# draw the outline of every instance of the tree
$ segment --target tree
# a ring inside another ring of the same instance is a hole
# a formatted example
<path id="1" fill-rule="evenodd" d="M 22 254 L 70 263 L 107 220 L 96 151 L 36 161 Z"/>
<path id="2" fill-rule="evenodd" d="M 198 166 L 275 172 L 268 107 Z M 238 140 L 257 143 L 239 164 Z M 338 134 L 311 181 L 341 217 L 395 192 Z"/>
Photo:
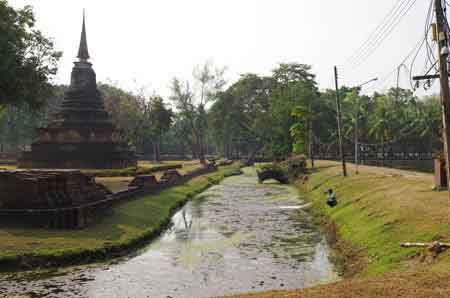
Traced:
<path id="1" fill-rule="evenodd" d="M 173 113 L 171 109 L 166 108 L 162 98 L 159 96 L 155 96 L 150 99 L 151 106 L 150 111 L 150 117 L 152 124 L 151 124 L 154 135 L 154 139 L 153 143 L 154 147 L 154 160 L 157 162 L 161 161 L 161 141 L 163 133 L 169 129 L 173 121 Z"/>
<path id="2" fill-rule="evenodd" d="M 268 102 L 272 80 L 270 77 L 260 77 L 255 74 L 243 74 L 240 79 L 223 92 L 219 93 L 216 100 L 209 111 L 209 123 L 216 143 L 226 157 L 231 158 L 233 150 L 238 156 L 242 153 L 248 155 L 249 159 L 264 147 L 270 137 L 269 132 L 270 123 L 268 118 L 269 114 L 269 102 Z"/>
<path id="3" fill-rule="evenodd" d="M 218 98 L 218 95 L 225 84 L 223 77 L 225 68 L 217 68 L 213 69 L 213 65 L 207 61 L 203 66 L 195 68 L 193 72 L 194 79 L 200 86 L 200 95 L 190 88 L 189 82 L 183 83 L 177 78 L 173 78 L 171 85 L 172 96 L 170 98 L 174 103 L 180 117 L 188 123 L 190 127 L 192 135 L 192 146 L 193 156 L 199 158 L 201 163 L 205 163 L 205 147 L 204 140 L 206 135 L 207 123 L 206 103 L 213 102 Z"/>
<path id="4" fill-rule="evenodd" d="M 61 56 L 61 52 L 55 51 L 53 43 L 50 39 L 44 36 L 39 30 L 35 29 L 35 19 L 31 6 L 26 6 L 22 9 L 15 9 L 7 4 L 6 0 L 0 0 L 0 108 L 4 108 L 9 105 L 20 106 L 24 104 L 28 105 L 32 110 L 43 106 L 52 93 L 52 88 L 49 82 L 52 77 L 56 74 L 58 61 Z"/>
<path id="5" fill-rule="evenodd" d="M 200 86 L 200 101 L 199 105 L 205 105 L 207 102 L 214 101 L 216 96 L 217 92 L 221 90 L 226 83 L 227 82 L 223 79 L 226 68 L 222 68 L 214 67 L 211 61 L 206 61 L 203 65 L 199 65 L 195 67 L 193 72 L 193 76 Z"/>
<path id="6" fill-rule="evenodd" d="M 276 157 L 281 158 L 287 157 L 293 150 L 294 140 L 290 130 L 296 123 L 295 114 L 297 113 L 292 114 L 294 107 L 297 107 L 297 111 L 303 110 L 303 116 L 306 116 L 305 111 L 312 113 L 313 104 L 316 97 L 318 97 L 318 93 L 315 80 L 315 76 L 311 73 L 311 66 L 297 63 L 283 63 L 273 70 L 273 77 L 275 85 L 269 100 L 272 123 L 272 139 L 270 143 L 271 150 Z M 312 118 L 308 118 L 306 124 L 302 126 L 296 125 L 297 129 L 307 130 L 304 135 L 300 133 L 296 133 L 297 137 L 308 135 L 308 139 L 310 139 Z M 310 140 L 304 141 L 297 140 L 296 141 L 299 145 L 296 149 L 300 149 L 300 144 L 309 144 Z"/>
<path id="7" fill-rule="evenodd" d="M 138 148 L 142 143 L 144 139 L 142 133 L 144 129 L 144 125 L 148 123 L 144 119 L 145 114 L 148 109 L 145 105 L 144 95 L 136 95 L 130 92 L 125 91 L 116 86 L 110 85 L 111 84 L 100 83 L 99 87 L 104 99 L 106 109 L 111 116 L 114 123 L 120 134 L 121 138 L 131 146 Z"/>
<path id="8" fill-rule="evenodd" d="M 202 65 L 195 68 L 193 72 L 193 77 L 200 86 L 200 102 L 197 108 L 198 113 L 196 123 L 198 130 L 198 143 L 200 160 L 202 160 L 205 153 L 205 142 L 207 126 L 207 116 L 205 106 L 208 102 L 216 101 L 218 92 L 221 90 L 226 83 L 223 77 L 226 68 L 215 68 L 211 61 L 207 61 Z"/>
<path id="9" fill-rule="evenodd" d="M 286 157 L 292 152 L 294 139 L 300 144 L 300 139 L 306 136 L 300 135 L 300 130 L 305 130 L 310 137 L 313 117 L 308 118 L 304 126 L 298 123 L 291 133 L 291 128 L 298 121 L 303 123 L 304 115 L 292 113 L 296 106 L 298 111 L 307 109 L 310 116 L 315 108 L 315 104 L 319 96 L 314 79 L 314 75 L 310 73 L 310 66 L 296 63 L 279 64 L 273 71 L 272 77 L 261 77 L 255 74 L 245 74 L 225 91 L 218 94 L 217 99 L 210 109 L 209 121 L 214 132 L 215 140 L 226 156 L 230 156 L 230 151 L 235 151 L 239 157 L 241 151 L 247 154 L 250 162 L 258 152 L 266 154 L 272 157 L 282 158 Z"/>
<path id="10" fill-rule="evenodd" d="M 172 122 L 172 111 L 166 108 L 162 98 L 156 95 L 150 96 L 146 96 L 142 88 L 135 93 L 127 92 L 115 86 L 104 84 L 99 84 L 99 88 L 104 96 L 105 108 L 110 114 L 116 127 L 119 131 L 122 139 L 126 141 L 129 145 L 134 146 L 138 152 L 144 155 L 152 150 L 156 160 L 160 161 L 160 145 L 163 132 L 169 128 Z"/>
<path id="11" fill-rule="evenodd" d="M 200 136 L 199 128 L 197 124 L 198 111 L 194 101 L 194 94 L 190 87 L 189 82 L 183 83 L 177 78 L 173 78 L 171 85 L 171 90 L 172 94 L 170 98 L 175 104 L 175 106 L 178 112 L 179 119 L 184 122 L 188 125 L 191 132 L 191 140 L 193 157 L 195 158 L 198 157 L 204 163 L 204 156 L 201 156 L 200 147 Z"/>

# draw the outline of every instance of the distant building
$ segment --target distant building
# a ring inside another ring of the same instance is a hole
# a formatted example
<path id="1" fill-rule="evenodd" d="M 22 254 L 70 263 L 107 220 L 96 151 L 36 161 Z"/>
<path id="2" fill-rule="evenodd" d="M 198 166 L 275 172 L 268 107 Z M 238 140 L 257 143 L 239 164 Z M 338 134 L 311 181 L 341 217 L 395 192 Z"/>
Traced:
<path id="1" fill-rule="evenodd" d="M 88 62 L 89 56 L 86 34 L 84 15 L 77 62 L 75 62 L 72 70 L 70 86 L 58 111 L 54 115 L 48 127 L 38 129 L 39 139 L 31 145 L 31 151 L 24 152 L 19 162 L 19 167 L 24 168 L 122 168 L 137 165 L 136 156 L 120 138 L 118 133 L 115 129 L 110 116 L 105 109 L 103 100 L 97 87 L 96 76 L 91 63 Z"/>

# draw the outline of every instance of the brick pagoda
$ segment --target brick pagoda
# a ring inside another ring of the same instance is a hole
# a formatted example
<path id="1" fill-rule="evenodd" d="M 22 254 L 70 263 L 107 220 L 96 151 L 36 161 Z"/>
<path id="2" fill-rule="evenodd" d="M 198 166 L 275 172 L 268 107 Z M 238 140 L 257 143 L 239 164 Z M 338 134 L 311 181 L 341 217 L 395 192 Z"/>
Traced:
<path id="1" fill-rule="evenodd" d="M 87 62 L 89 58 L 85 26 L 85 20 L 83 15 L 81 39 L 77 59 L 72 70 L 70 86 L 57 113 L 53 115 L 52 120 L 47 127 L 38 129 L 38 140 L 31 145 L 31 151 L 24 152 L 19 162 L 19 167 L 26 168 L 120 168 L 135 166 L 137 162 L 134 154 L 125 143 L 121 141 L 109 115 L 105 109 L 103 99 L 97 87 L 96 76 L 91 63 Z"/>

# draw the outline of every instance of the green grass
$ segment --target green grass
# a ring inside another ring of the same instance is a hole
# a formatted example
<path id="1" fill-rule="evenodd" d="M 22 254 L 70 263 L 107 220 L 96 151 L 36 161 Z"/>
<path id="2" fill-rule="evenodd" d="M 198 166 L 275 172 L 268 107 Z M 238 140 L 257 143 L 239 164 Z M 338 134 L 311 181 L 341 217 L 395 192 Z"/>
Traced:
<path id="1" fill-rule="evenodd" d="M 368 167 L 360 167 L 360 175 L 354 175 L 352 167 L 350 177 L 344 178 L 340 175 L 339 164 L 332 162 L 319 162 L 317 169 L 312 172 L 306 185 L 299 185 L 306 199 L 313 202 L 311 211 L 319 221 L 326 225 L 332 223 L 337 229 L 338 239 L 337 248 L 343 253 L 350 251 L 359 258 L 359 264 L 364 263 L 359 272 L 360 275 L 375 275 L 396 270 L 406 270 L 417 266 L 421 269 L 426 266 L 433 270 L 450 272 L 450 258 L 448 253 L 444 253 L 428 265 L 420 264 L 412 260 L 422 250 L 401 248 L 399 243 L 406 242 L 427 242 L 438 239 L 449 239 L 450 233 L 450 206 L 447 192 L 438 192 L 432 191 L 432 175 L 418 174 L 411 172 Z M 330 188 L 334 189 L 339 202 L 337 208 L 330 208 L 325 204 L 326 198 L 325 191 Z M 348 265 L 358 261 L 347 259 Z"/>
<path id="2" fill-rule="evenodd" d="M 195 178 L 183 185 L 173 187 L 164 191 L 120 204 L 110 209 L 93 225 L 81 230 L 57 230 L 22 228 L 0 228 L 0 265 L 12 267 L 29 267 L 39 265 L 56 265 L 88 262 L 92 260 L 105 258 L 115 254 L 119 254 L 127 249 L 136 245 L 157 235 L 168 222 L 173 211 L 195 195 L 201 192 L 213 184 L 217 183 L 231 172 L 235 171 L 237 166 L 222 167 L 216 172 Z"/>

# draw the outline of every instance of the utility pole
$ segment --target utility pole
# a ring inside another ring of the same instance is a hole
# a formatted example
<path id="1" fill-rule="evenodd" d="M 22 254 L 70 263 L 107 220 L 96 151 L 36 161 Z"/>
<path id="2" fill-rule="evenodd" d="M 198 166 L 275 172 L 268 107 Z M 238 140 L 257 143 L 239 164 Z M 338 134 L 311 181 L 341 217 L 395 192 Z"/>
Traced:
<path id="1" fill-rule="evenodd" d="M 357 103 L 357 109 L 355 121 L 355 163 L 355 174 L 359 174 L 358 170 L 358 166 L 359 160 L 358 161 L 359 149 L 359 143 L 358 145 L 359 140 L 358 136 L 359 132 L 359 113 L 360 107 L 359 96 L 358 94 Z"/>
<path id="2" fill-rule="evenodd" d="M 442 7 L 442 0 L 435 0 L 434 6 L 435 6 L 438 51 L 439 67 L 439 74 L 441 89 L 441 102 L 443 106 L 442 112 L 443 130 L 444 150 L 446 174 L 447 174 L 447 184 L 449 187 L 449 195 L 450 193 L 450 151 L 448 142 L 450 138 L 450 130 L 449 126 L 450 114 L 450 98 L 448 72 L 448 64 L 447 60 L 449 52 L 448 46 L 446 22 Z"/>
<path id="3" fill-rule="evenodd" d="M 309 152 L 310 158 L 311 166 L 313 169 L 315 165 L 314 162 L 314 151 L 313 136 L 312 121 L 310 121 L 309 130 Z"/>
<path id="4" fill-rule="evenodd" d="M 355 88 L 357 92 L 357 103 L 356 101 L 357 106 L 356 109 L 355 126 L 354 140 L 355 144 L 355 174 L 358 174 L 359 152 L 359 129 L 360 103 L 360 99 L 359 92 L 363 86 L 375 81 L 379 79 L 376 77 L 359 85 L 355 87 Z"/>
<path id="5" fill-rule="evenodd" d="M 309 122 L 308 129 L 309 130 L 308 134 L 309 140 L 309 152 L 311 164 L 311 167 L 314 168 L 314 144 L 313 138 L 314 140 L 313 131 L 313 123 L 312 119 L 309 119 L 308 122 Z M 311 116 L 312 114 L 312 103 L 310 103 L 309 106 L 309 112 Z"/>
<path id="6" fill-rule="evenodd" d="M 335 65 L 334 68 L 335 82 L 336 92 L 336 96 L 337 116 L 337 125 L 338 129 L 339 145 L 340 155 L 342 162 L 342 168 L 343 176 L 346 177 L 347 175 L 346 165 L 344 147 L 343 149 L 342 132 L 341 133 L 342 124 L 341 111 L 339 95 L 338 76 L 337 68 Z"/>

